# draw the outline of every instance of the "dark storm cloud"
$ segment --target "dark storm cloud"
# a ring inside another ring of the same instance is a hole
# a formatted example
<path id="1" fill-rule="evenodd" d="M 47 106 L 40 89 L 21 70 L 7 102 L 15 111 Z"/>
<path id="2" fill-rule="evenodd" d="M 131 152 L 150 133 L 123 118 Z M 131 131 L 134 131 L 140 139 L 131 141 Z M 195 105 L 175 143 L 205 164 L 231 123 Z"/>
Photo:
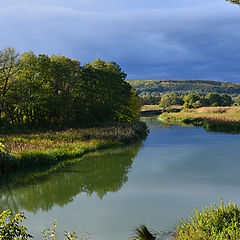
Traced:
<path id="1" fill-rule="evenodd" d="M 51 1 L 51 5 L 44 1 L 38 1 L 38 4 L 31 4 L 32 1 L 24 1 L 25 5 L 15 1 L 15 5 L 6 4 L 0 11 L 0 26 L 4 31 L 0 39 L 0 48 L 11 45 L 21 52 L 31 50 L 39 53 L 60 54 L 75 58 L 79 58 L 81 62 L 89 61 L 99 57 L 108 60 L 113 60 L 119 63 L 128 74 L 129 78 L 177 78 L 200 79 L 209 79 L 231 81 L 240 81 L 239 63 L 240 59 L 240 34 L 238 30 L 240 21 L 240 8 L 231 5 L 219 0 L 209 3 L 205 1 L 171 0 L 163 4 L 153 0 L 147 8 L 147 1 L 141 0 L 133 0 L 130 5 L 126 0 L 117 5 L 116 0 L 108 1 L 87 0 L 75 1 Z"/>

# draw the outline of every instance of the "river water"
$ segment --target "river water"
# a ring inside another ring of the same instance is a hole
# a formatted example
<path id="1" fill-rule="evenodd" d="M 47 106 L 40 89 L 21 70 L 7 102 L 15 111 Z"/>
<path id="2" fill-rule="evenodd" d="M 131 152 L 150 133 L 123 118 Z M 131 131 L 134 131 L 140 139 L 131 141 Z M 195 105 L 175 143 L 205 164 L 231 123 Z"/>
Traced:
<path id="1" fill-rule="evenodd" d="M 0 185 L 0 203 L 1 209 L 9 208 L 14 211 L 23 211 L 27 218 L 26 224 L 36 239 L 41 239 L 41 231 L 50 225 L 56 219 L 58 223 L 58 239 L 63 239 L 63 230 L 73 230 L 85 236 L 88 231 L 92 239 L 101 240 L 127 240 L 132 234 L 132 230 L 138 225 L 143 223 L 152 229 L 160 231 L 172 231 L 180 217 L 186 218 L 189 212 L 196 208 L 200 208 L 215 202 L 219 203 L 219 195 L 227 202 L 231 200 L 240 204 L 240 135 L 206 132 L 203 128 L 176 126 L 169 126 L 160 122 L 155 118 L 144 118 L 151 132 L 146 140 L 133 146 L 119 149 L 113 149 L 89 155 L 82 160 L 70 166 L 60 169 L 48 176 L 26 183 L 21 182 L 21 179 L 14 180 L 8 179 Z"/>

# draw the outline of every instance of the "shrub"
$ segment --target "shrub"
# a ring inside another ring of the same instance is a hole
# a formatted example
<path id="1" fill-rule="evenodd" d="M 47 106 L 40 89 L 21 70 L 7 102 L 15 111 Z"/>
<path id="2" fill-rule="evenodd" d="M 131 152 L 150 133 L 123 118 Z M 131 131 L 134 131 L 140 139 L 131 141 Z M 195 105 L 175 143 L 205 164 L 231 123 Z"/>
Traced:
<path id="1" fill-rule="evenodd" d="M 177 227 L 176 236 L 175 240 L 215 240 L 236 239 L 240 239 L 240 210 L 236 205 L 231 202 L 226 206 L 222 200 L 221 201 L 220 205 L 215 204 L 208 207 L 203 208 L 202 211 L 197 209 L 190 215 L 189 220 L 185 221 L 186 220 L 180 220 L 180 224 Z"/>
<path id="2" fill-rule="evenodd" d="M 9 210 L 5 210 L 7 211 L 3 211 L 0 215 L 0 239 L 10 240 L 15 239 L 23 240 L 28 239 L 33 237 L 28 233 L 28 232 L 27 228 L 24 226 L 19 224 L 24 220 L 25 220 L 25 217 L 23 213 L 18 213 L 15 215 Z"/>

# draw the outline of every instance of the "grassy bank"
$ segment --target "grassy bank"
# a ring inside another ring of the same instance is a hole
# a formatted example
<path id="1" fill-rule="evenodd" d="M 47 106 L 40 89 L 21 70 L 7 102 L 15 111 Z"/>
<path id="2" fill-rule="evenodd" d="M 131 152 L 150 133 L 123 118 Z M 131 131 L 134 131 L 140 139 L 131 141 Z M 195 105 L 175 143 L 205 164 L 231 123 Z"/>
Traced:
<path id="1" fill-rule="evenodd" d="M 190 214 L 188 220 L 179 219 L 179 223 L 178 223 L 173 231 L 169 240 L 225 240 L 229 239 L 234 240 L 240 239 L 240 208 L 235 204 L 231 202 L 229 204 L 225 204 L 221 199 L 221 203 L 219 204 L 210 205 L 210 207 L 206 207 L 200 210 L 196 209 Z M 136 236 L 133 237 L 132 240 L 146 240 L 163 239 L 161 238 L 155 238 L 160 235 L 159 233 L 148 230 L 145 225 L 140 225 L 142 226 L 137 227 L 135 231 Z"/>
<path id="2" fill-rule="evenodd" d="M 185 109 L 178 113 L 165 113 L 159 116 L 159 120 L 176 123 L 185 124 L 191 124 L 197 126 L 203 126 L 206 130 L 215 131 L 225 132 L 240 133 L 240 107 L 202 107 L 204 108 L 192 109 Z"/>
<path id="3" fill-rule="evenodd" d="M 83 129 L 71 129 L 64 131 L 58 131 L 54 132 L 50 131 L 43 133 L 24 134 L 0 135 L 0 141 L 6 147 L 2 147 L 0 153 L 0 165 L 1 173 L 12 172 L 23 169 L 32 169 L 43 166 L 52 166 L 64 160 L 80 157 L 85 154 L 91 152 L 101 149 L 131 143 L 146 137 L 147 132 L 147 128 L 145 124 L 141 122 L 134 122 L 136 123 L 122 124 L 112 124 L 103 127 Z"/>

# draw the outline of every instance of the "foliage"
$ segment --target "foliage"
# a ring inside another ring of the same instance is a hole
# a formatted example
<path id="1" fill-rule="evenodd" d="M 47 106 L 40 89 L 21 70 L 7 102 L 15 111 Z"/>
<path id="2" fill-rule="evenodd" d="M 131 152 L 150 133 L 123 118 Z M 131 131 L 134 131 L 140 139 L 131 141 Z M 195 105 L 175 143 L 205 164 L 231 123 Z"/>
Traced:
<path id="1" fill-rule="evenodd" d="M 184 108 L 198 108 L 210 106 L 214 107 L 221 106 L 231 106 L 233 103 L 232 97 L 227 94 L 221 94 L 221 95 L 217 93 L 208 93 L 205 98 L 205 96 L 200 96 L 194 93 L 191 93 L 184 97 Z"/>
<path id="2" fill-rule="evenodd" d="M 18 213 L 15 215 L 9 210 L 4 210 L 0 215 L 0 238 L 2 239 L 9 240 L 13 240 L 13 239 L 17 240 L 21 240 L 28 239 L 32 237 L 28 232 L 27 228 L 25 226 L 21 225 L 21 222 L 26 219 L 23 213 Z"/>
<path id="3" fill-rule="evenodd" d="M 28 233 L 28 229 L 24 226 L 19 224 L 24 220 L 26 220 L 26 218 L 23 213 L 18 213 L 14 215 L 13 214 L 10 210 L 6 210 L 1 213 L 0 214 L 0 238 L 6 240 L 26 240 L 34 237 Z M 56 240 L 57 238 L 57 223 L 58 222 L 54 221 L 51 227 L 43 230 L 42 235 L 43 233 L 43 239 L 48 240 Z M 72 240 L 79 239 L 79 236 L 74 232 L 65 231 L 65 240 Z M 89 240 L 89 234 L 88 233 L 86 239 L 84 240 Z M 83 240 L 83 238 L 80 238 L 80 240 Z"/>
<path id="4" fill-rule="evenodd" d="M 147 228 L 145 225 L 141 225 L 135 229 L 135 235 L 137 235 L 133 237 L 132 240 L 152 240 L 156 239 L 156 235 L 155 237 L 153 232 L 152 234 Z"/>
<path id="5" fill-rule="evenodd" d="M 190 93 L 195 93 L 199 95 L 204 96 L 209 93 L 214 92 L 220 94 L 225 93 L 229 95 L 240 95 L 240 83 L 222 82 L 218 81 L 200 80 L 187 80 L 165 79 L 159 79 L 161 80 L 153 79 L 146 79 L 144 80 L 130 80 L 128 81 L 137 91 L 143 103 L 149 105 L 155 104 L 159 103 L 160 99 L 159 98 L 164 94 L 173 92 L 177 94 L 177 96 L 185 96 Z"/>
<path id="6" fill-rule="evenodd" d="M 161 102 L 160 100 L 159 106 L 163 108 L 163 109 L 167 109 L 171 107 L 172 105 L 176 105 L 178 103 L 178 99 L 176 94 L 174 93 L 166 93 L 168 94 L 164 94 L 161 98 Z"/>
<path id="7" fill-rule="evenodd" d="M 222 94 L 220 95 L 221 99 L 221 106 L 230 106 L 234 103 L 231 97 L 232 96 L 230 96 L 227 94 Z"/>
<path id="8" fill-rule="evenodd" d="M 9 96 L 8 97 L 9 93 L 10 92 L 14 90 L 14 83 L 16 80 L 16 76 L 21 66 L 21 62 L 19 60 L 19 55 L 20 54 L 16 53 L 15 49 L 9 47 L 2 50 L 0 50 L 0 117 L 2 113 L 3 114 L 6 107 L 6 103 Z"/>
<path id="9" fill-rule="evenodd" d="M 82 66 L 78 60 L 68 58 L 64 56 L 49 56 L 45 54 L 41 54 L 37 55 L 31 51 L 19 55 L 14 48 L 7 48 L 0 51 L 0 126 L 16 125 L 32 126 L 36 128 L 38 125 L 51 127 L 78 126 L 95 125 L 100 123 L 113 121 L 124 122 L 130 122 L 139 119 L 140 103 L 135 91 L 132 88 L 130 84 L 125 81 L 126 75 L 115 62 L 105 62 L 104 60 L 98 59 Z"/>
<path id="10" fill-rule="evenodd" d="M 240 0 L 225 0 L 228 1 L 234 4 L 240 5 Z"/>
<path id="11" fill-rule="evenodd" d="M 52 223 L 52 227 L 47 228 L 42 231 L 43 237 L 43 239 L 48 240 L 56 240 L 57 234 L 57 222 L 56 220 Z"/>
<path id="12" fill-rule="evenodd" d="M 200 104 L 200 98 L 197 94 L 193 93 L 191 93 L 187 95 L 184 99 L 184 108 L 198 108 Z"/>
<path id="13" fill-rule="evenodd" d="M 209 240 L 240 239 L 240 210 L 237 205 L 231 202 L 226 206 L 222 200 L 221 201 L 220 205 L 215 204 L 208 207 L 203 208 L 202 211 L 197 209 L 189 216 L 189 220 L 185 220 L 181 219 L 180 223 L 177 227 L 176 236 L 175 240 L 187 240 L 191 239 L 198 240 Z"/>
<path id="14" fill-rule="evenodd" d="M 6 154 L 6 148 L 3 143 L 0 142 L 0 156 L 2 154 Z"/>
<path id="15" fill-rule="evenodd" d="M 189 216 L 188 220 L 180 219 L 175 231 L 170 239 L 177 240 L 215 240 L 240 239 L 240 208 L 235 204 L 231 202 L 226 206 L 221 198 L 220 204 L 215 204 L 208 207 L 203 208 L 202 210 L 196 209 Z M 132 240 L 153 240 L 158 238 L 149 231 L 145 225 L 141 225 L 141 226 L 135 229 L 136 235 Z"/>
<path id="16" fill-rule="evenodd" d="M 234 99 L 234 105 L 239 106 L 240 106 L 240 95 Z"/>
<path id="17" fill-rule="evenodd" d="M 210 93 L 208 94 L 207 94 L 206 98 L 208 99 L 210 106 L 216 107 L 217 106 L 222 106 L 222 99 L 220 95 L 216 93 Z"/>

